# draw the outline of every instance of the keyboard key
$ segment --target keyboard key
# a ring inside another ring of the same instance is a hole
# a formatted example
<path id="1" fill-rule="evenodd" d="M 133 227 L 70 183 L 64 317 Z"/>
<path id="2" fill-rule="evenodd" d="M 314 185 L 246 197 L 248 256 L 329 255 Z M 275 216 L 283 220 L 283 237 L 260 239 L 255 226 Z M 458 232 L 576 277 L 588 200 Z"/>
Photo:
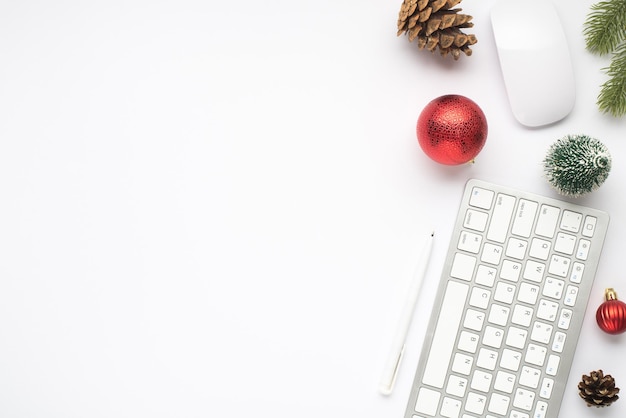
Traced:
<path id="1" fill-rule="evenodd" d="M 480 208 L 488 210 L 490 209 L 495 193 L 491 190 L 484 189 L 479 187 L 474 187 L 472 190 L 471 196 L 469 201 L 469 205 Z"/>
<path id="2" fill-rule="evenodd" d="M 486 326 L 485 329 L 482 342 L 486 346 L 496 348 L 500 348 L 502 341 L 504 337 L 504 330 L 490 326 Z"/>
<path id="3" fill-rule="evenodd" d="M 554 384 L 554 380 L 550 378 L 544 378 L 540 389 L 539 396 L 545 399 L 549 399 L 551 395 Z"/>
<path id="4" fill-rule="evenodd" d="M 534 311 L 533 308 L 518 304 L 514 306 L 511 322 L 514 324 L 524 326 L 526 327 L 530 326 Z"/>
<path id="5" fill-rule="evenodd" d="M 516 381 L 516 375 L 506 372 L 502 371 L 498 371 L 494 384 L 494 389 L 511 394 L 513 391 Z"/>
<path id="6" fill-rule="evenodd" d="M 482 253 L 481 258 L 482 262 L 490 264 L 495 265 L 499 264 L 503 253 L 503 247 L 489 243 L 485 243 Z"/>
<path id="7" fill-rule="evenodd" d="M 473 374 L 471 382 L 470 387 L 474 390 L 486 393 L 490 390 L 493 377 L 491 374 L 480 370 L 476 370 Z"/>
<path id="8" fill-rule="evenodd" d="M 547 352 L 547 347 L 541 346 L 534 344 L 530 344 L 527 348 L 525 357 L 524 359 L 527 363 L 539 366 L 543 366 Z"/>
<path id="9" fill-rule="evenodd" d="M 531 284 L 525 282 L 520 284 L 520 289 L 518 295 L 518 300 L 531 305 L 535 305 L 539 294 L 539 286 Z"/>
<path id="10" fill-rule="evenodd" d="M 552 354 L 548 358 L 548 360 L 546 366 L 546 374 L 551 375 L 549 376 L 554 376 L 557 374 L 560 361 L 560 357 Z"/>
<path id="11" fill-rule="evenodd" d="M 459 400 L 447 397 L 445 397 L 443 401 L 442 406 L 440 412 L 443 417 L 452 418 L 458 418 L 461 408 L 461 403 Z"/>
<path id="12" fill-rule="evenodd" d="M 468 309 L 463 324 L 465 328 L 476 331 L 481 331 L 484 323 L 485 318 L 485 314 L 481 311 L 474 310 L 472 309 Z"/>
<path id="13" fill-rule="evenodd" d="M 465 407 L 468 412 L 479 415 L 482 415 L 484 411 L 486 406 L 487 400 L 486 396 L 478 394 L 474 392 L 469 392 L 467 397 L 467 401 Z"/>
<path id="14" fill-rule="evenodd" d="M 572 235 L 560 232 L 557 235 L 554 248 L 555 251 L 558 252 L 570 255 L 572 255 L 576 246 L 576 237 Z"/>
<path id="15" fill-rule="evenodd" d="M 591 244 L 590 241 L 589 241 L 585 239 L 581 239 L 579 242 L 578 248 L 576 252 L 576 258 L 580 260 L 587 260 L 588 257 Z"/>
<path id="16" fill-rule="evenodd" d="M 491 295 L 491 291 L 483 288 L 476 287 L 472 289 L 472 290 L 469 302 L 470 306 L 473 306 L 479 308 L 486 309 L 489 304 Z"/>
<path id="17" fill-rule="evenodd" d="M 446 314 L 439 316 L 436 328 L 431 345 L 431 348 L 422 380 L 422 383 L 438 388 L 443 388 L 449 362 L 453 351 L 459 325 L 464 311 L 466 298 L 469 291 L 469 286 L 462 283 L 451 281 L 447 285 L 441 308 Z"/>
<path id="18" fill-rule="evenodd" d="M 451 369 L 455 372 L 466 376 L 470 374 L 474 360 L 475 359 L 471 356 L 459 353 L 457 353 L 454 357 Z"/>
<path id="19" fill-rule="evenodd" d="M 529 411 L 533 408 L 534 404 L 535 396 L 535 392 L 525 389 L 519 388 L 516 390 L 515 397 L 513 403 L 514 407 Z"/>
<path id="20" fill-rule="evenodd" d="M 520 263 L 515 262 L 508 260 L 503 260 L 500 273 L 500 278 L 506 280 L 510 281 L 515 282 L 519 281 L 519 278 L 521 274 L 522 266 Z"/>
<path id="21" fill-rule="evenodd" d="M 593 216 L 585 216 L 585 221 L 583 226 L 582 235 L 589 238 L 593 237 L 595 231 L 597 220 L 597 218 Z"/>
<path id="22" fill-rule="evenodd" d="M 553 329 L 552 325 L 536 321 L 533 326 L 531 333 L 531 340 L 544 344 L 548 344 L 550 340 L 551 334 Z"/>
<path id="23" fill-rule="evenodd" d="M 574 262 L 572 266 L 572 270 L 570 276 L 570 281 L 573 283 L 577 283 L 577 284 L 581 283 L 583 274 L 584 272 L 584 264 L 579 262 Z"/>
<path id="24" fill-rule="evenodd" d="M 476 365 L 479 367 L 490 370 L 495 370 L 497 364 L 498 356 L 498 352 L 490 349 L 485 348 L 481 348 L 477 358 Z"/>
<path id="25" fill-rule="evenodd" d="M 565 281 L 554 278 L 548 277 L 545 282 L 542 292 L 542 295 L 548 297 L 559 300 L 563 294 L 565 283 Z"/>
<path id="26" fill-rule="evenodd" d="M 510 311 L 510 307 L 497 304 L 493 304 L 489 311 L 488 322 L 497 325 L 504 326 L 507 324 Z"/>
<path id="27" fill-rule="evenodd" d="M 510 402 L 510 398 L 506 396 L 497 393 L 493 393 L 491 396 L 488 407 L 488 411 L 496 414 L 503 415 L 507 413 L 509 406 Z"/>
<path id="28" fill-rule="evenodd" d="M 515 198 L 511 196 L 503 194 L 497 194 L 496 201 L 491 217 L 491 221 L 487 233 L 487 239 L 493 241 L 500 243 L 504 243 L 508 233 L 512 215 L 514 210 Z"/>
<path id="29" fill-rule="evenodd" d="M 529 252 L 529 256 L 543 260 L 547 260 L 549 256 L 552 243 L 543 239 L 538 238 L 534 238 L 531 240 L 531 244 Z"/>
<path id="30" fill-rule="evenodd" d="M 537 312 L 537 317 L 544 320 L 549 321 L 556 321 L 559 308 L 559 304 L 555 302 L 544 299 L 541 299 L 539 302 Z"/>
<path id="31" fill-rule="evenodd" d="M 568 285 L 566 291 L 564 300 L 564 304 L 567 306 L 573 307 L 576 303 L 576 302 L 578 295 L 578 291 L 579 291 L 578 287 L 572 285 Z"/>
<path id="32" fill-rule="evenodd" d="M 473 274 L 474 269 L 476 262 L 476 258 L 472 256 L 465 254 L 461 253 L 457 253 L 454 258 L 450 274 L 451 277 L 466 281 L 471 281 Z"/>
<path id="33" fill-rule="evenodd" d="M 527 241 L 515 238 L 510 238 L 507 245 L 505 252 L 506 256 L 520 260 L 524 259 L 528 247 L 528 243 Z"/>
<path id="34" fill-rule="evenodd" d="M 508 349 L 503 349 L 501 357 L 500 366 L 505 369 L 513 371 L 518 371 L 520 363 L 522 359 L 522 355 L 520 352 Z"/>
<path id="35" fill-rule="evenodd" d="M 463 231 L 460 236 L 460 238 L 457 247 L 460 250 L 465 251 L 476 254 L 479 252 L 481 245 L 482 241 L 482 237 L 481 235 L 465 231 Z"/>
<path id="36" fill-rule="evenodd" d="M 431 416 L 435 416 L 437 412 L 440 398 L 440 393 L 434 390 L 422 387 L 419 391 L 416 404 L 414 410 L 419 413 L 425 414 Z"/>
<path id="37" fill-rule="evenodd" d="M 550 262 L 548 269 L 548 273 L 554 275 L 561 277 L 567 277 L 569 271 L 569 267 L 571 263 L 571 259 L 567 257 L 560 256 L 555 254 L 551 257 Z"/>
<path id="38" fill-rule="evenodd" d="M 468 379 L 460 377 L 452 374 L 448 380 L 448 383 L 446 387 L 446 393 L 454 396 L 461 397 L 465 397 L 466 387 L 467 389 Z"/>
<path id="39" fill-rule="evenodd" d="M 570 326 L 571 321 L 573 314 L 573 310 L 563 308 L 561 311 L 557 325 L 559 329 L 567 330 Z"/>
<path id="40" fill-rule="evenodd" d="M 524 199 L 520 199 L 515 214 L 512 230 L 512 234 L 528 238 L 530 236 L 538 206 L 538 202 L 531 201 Z"/>
<path id="41" fill-rule="evenodd" d="M 468 209 L 466 213 L 465 219 L 463 224 L 465 228 L 481 232 L 485 231 L 486 227 L 489 217 L 487 213 L 472 209 Z"/>
<path id="42" fill-rule="evenodd" d="M 556 207 L 544 204 L 541 207 L 535 230 L 535 232 L 537 235 L 549 238 L 553 238 L 558 223 L 558 219 L 560 214 L 560 210 Z"/>
<path id="43" fill-rule="evenodd" d="M 476 352 L 479 340 L 479 335 L 465 331 L 462 331 L 459 337 L 458 349 L 464 351 L 471 353 L 475 353 Z"/>
<path id="44" fill-rule="evenodd" d="M 508 332 L 505 344 L 509 346 L 514 348 L 523 349 L 525 346 L 528 335 L 528 330 L 520 328 L 515 327 L 511 327 Z"/>
<path id="45" fill-rule="evenodd" d="M 497 269 L 484 265 L 479 265 L 476 272 L 475 282 L 480 285 L 489 287 L 493 287 L 496 277 Z"/>
<path id="46" fill-rule="evenodd" d="M 566 231 L 570 232 L 575 233 L 579 232 L 582 219 L 582 213 L 575 212 L 568 210 L 564 210 L 560 225 L 560 228 Z"/>
<path id="47" fill-rule="evenodd" d="M 523 274 L 523 278 L 529 280 L 539 283 L 543 281 L 545 270 L 545 264 L 537 262 L 533 260 L 528 260 L 526 263 Z"/>
<path id="48" fill-rule="evenodd" d="M 559 353 L 563 352 L 564 347 L 566 339 L 566 334 L 563 332 L 557 332 L 556 331 L 554 340 L 552 346 L 552 350 L 555 352 Z"/>
<path id="49" fill-rule="evenodd" d="M 523 366 L 521 370 L 519 381 L 520 385 L 535 389 L 539 386 L 539 382 L 541 377 L 541 370 L 539 369 L 527 366 Z"/>
<path id="50" fill-rule="evenodd" d="M 514 285 L 504 282 L 497 283 L 495 292 L 494 296 L 494 300 L 507 304 L 511 304 L 515 295 L 516 288 Z"/>
<path id="51" fill-rule="evenodd" d="M 548 408 L 548 404 L 546 402 L 540 401 L 538 401 L 534 411 L 533 418 L 545 418 L 547 413 Z"/>

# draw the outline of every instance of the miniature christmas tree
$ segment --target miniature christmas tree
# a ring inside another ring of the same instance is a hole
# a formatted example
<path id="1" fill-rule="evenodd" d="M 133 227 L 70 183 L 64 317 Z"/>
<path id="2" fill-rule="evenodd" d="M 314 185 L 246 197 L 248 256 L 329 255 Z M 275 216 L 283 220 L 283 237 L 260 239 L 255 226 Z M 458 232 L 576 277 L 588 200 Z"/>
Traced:
<path id="1" fill-rule="evenodd" d="M 609 67 L 603 70 L 607 71 L 608 79 L 602 86 L 597 102 L 599 109 L 603 112 L 618 117 L 626 114 L 626 0 L 606 0 L 593 5 L 584 25 L 583 35 L 584 34 L 587 48 L 590 52 L 600 55 L 612 54 L 612 59 Z"/>
<path id="2" fill-rule="evenodd" d="M 545 174 L 550 184 L 561 194 L 572 197 L 578 197 L 597 189 L 607 179 L 611 166 L 611 157 L 608 150 L 601 142 L 586 135 L 569 135 L 556 141 L 550 148 L 543 162 Z"/>
<path id="3" fill-rule="evenodd" d="M 438 48 L 442 56 L 450 54 L 457 61 L 462 52 L 469 57 L 472 52 L 470 46 L 477 42 L 475 35 L 466 35 L 461 29 L 473 27 L 472 16 L 460 13 L 460 8 L 452 9 L 462 0 L 403 0 L 397 23 L 398 30 L 397 35 L 408 33 L 409 41 L 417 40 L 418 49 L 425 49 L 433 52 Z"/>

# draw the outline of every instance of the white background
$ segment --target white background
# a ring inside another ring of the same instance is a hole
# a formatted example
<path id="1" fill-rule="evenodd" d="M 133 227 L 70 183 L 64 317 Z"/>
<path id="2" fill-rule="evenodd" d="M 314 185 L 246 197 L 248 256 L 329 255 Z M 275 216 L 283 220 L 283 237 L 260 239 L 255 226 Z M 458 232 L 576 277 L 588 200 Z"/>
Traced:
<path id="1" fill-rule="evenodd" d="M 601 114 L 595 103 L 608 59 L 591 55 L 584 47 L 582 25 L 593 1 L 555 0 L 571 49 L 577 84 L 577 102 L 569 118 L 549 127 L 528 130 L 517 123 L 509 110 L 488 15 L 494 0 L 466 0 L 459 6 L 474 18 L 474 55 L 454 61 L 419 50 L 404 37 L 396 38 L 396 21 L 401 1 L 378 0 L 156 1 L 2 1 L 0 7 L 0 416 L 8 418 L 139 417 L 402 417 L 459 199 L 466 179 L 475 177 L 556 197 L 542 175 L 541 162 L 550 143 L 567 134 L 583 133 L 603 140 L 613 155 L 613 170 L 600 190 L 577 201 L 610 212 L 612 220 L 561 413 L 561 417 L 624 417 L 626 400 L 602 411 L 587 408 L 575 389 L 581 374 L 601 368 L 626 387 L 625 338 L 601 333 L 593 317 L 607 286 L 626 297 L 622 233 L 626 228 L 626 202 L 622 194 L 626 171 L 625 120 Z M 430 100 L 447 93 L 463 94 L 481 105 L 489 124 L 487 144 L 474 163 L 453 168 L 432 162 L 419 148 L 415 135 L 416 117 Z M 408 348 L 393 395 L 379 396 L 377 388 L 411 273 L 424 238 L 433 229 L 437 232 L 433 253 L 408 340 Z"/>

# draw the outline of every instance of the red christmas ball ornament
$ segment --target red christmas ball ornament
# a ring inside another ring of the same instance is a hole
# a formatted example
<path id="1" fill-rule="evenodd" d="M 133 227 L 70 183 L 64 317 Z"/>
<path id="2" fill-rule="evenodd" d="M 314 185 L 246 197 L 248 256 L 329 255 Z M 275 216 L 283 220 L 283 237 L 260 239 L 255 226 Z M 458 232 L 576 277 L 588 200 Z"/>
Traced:
<path id="1" fill-rule="evenodd" d="M 605 301 L 599 307 L 596 312 L 596 320 L 600 328 L 604 331 L 610 334 L 620 334 L 626 331 L 626 303 L 623 302 L 617 299 L 617 295 L 613 288 L 609 288 L 605 290 Z"/>
<path id="2" fill-rule="evenodd" d="M 466 97 L 459 95 L 445 95 L 437 98 L 428 103 L 419 116 L 416 129 L 418 141 L 425 154 L 436 162 L 447 165 L 457 165 L 473 161 L 483 147 L 487 137 L 488 127 L 486 118 L 480 107 L 473 101 Z"/>

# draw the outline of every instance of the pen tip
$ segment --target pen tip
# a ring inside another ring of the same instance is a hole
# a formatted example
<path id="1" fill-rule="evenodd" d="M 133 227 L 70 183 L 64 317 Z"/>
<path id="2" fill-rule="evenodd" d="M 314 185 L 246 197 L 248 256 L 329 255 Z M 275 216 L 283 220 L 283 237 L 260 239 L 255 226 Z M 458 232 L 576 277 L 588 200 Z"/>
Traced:
<path id="1" fill-rule="evenodd" d="M 434 237 L 435 233 L 433 230 L 430 235 L 432 237 Z"/>

